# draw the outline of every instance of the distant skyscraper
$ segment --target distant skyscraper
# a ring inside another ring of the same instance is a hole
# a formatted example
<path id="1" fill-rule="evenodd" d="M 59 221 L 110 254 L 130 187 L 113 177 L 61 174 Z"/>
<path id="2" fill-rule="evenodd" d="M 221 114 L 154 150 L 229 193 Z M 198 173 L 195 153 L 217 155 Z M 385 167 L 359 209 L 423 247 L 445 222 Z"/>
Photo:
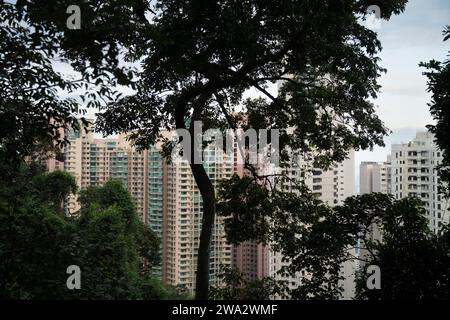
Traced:
<path id="1" fill-rule="evenodd" d="M 163 278 L 165 283 L 173 285 L 181 285 L 191 292 L 195 292 L 195 283 L 197 258 L 203 211 L 203 201 L 187 160 L 175 160 L 163 166 L 163 178 L 165 182 L 163 186 L 163 249 L 164 253 L 163 272 Z M 221 269 L 221 265 L 231 266 L 231 246 L 226 240 L 224 226 L 222 217 L 216 216 L 213 231 L 210 253 L 210 283 L 217 286 L 220 282 L 217 276 Z M 228 179 L 232 176 L 233 157 L 222 152 L 215 144 L 206 147 L 204 151 L 203 166 L 215 187 L 220 179 Z"/>
<path id="2" fill-rule="evenodd" d="M 295 181 L 305 181 L 305 183 L 314 194 L 320 199 L 331 206 L 342 204 L 346 198 L 355 194 L 354 183 L 354 151 L 352 150 L 347 159 L 340 163 L 334 165 L 331 169 L 326 171 L 318 169 L 314 169 L 307 173 L 305 169 L 311 165 L 308 162 L 293 158 L 291 166 L 283 169 L 289 180 L 282 185 L 282 189 L 287 192 L 298 192 L 295 188 Z M 300 272 L 293 277 L 288 277 L 280 276 L 277 272 L 284 266 L 288 266 L 290 262 L 284 260 L 282 254 L 271 250 L 269 260 L 269 274 L 278 280 L 285 280 L 291 290 L 301 285 L 302 279 L 308 275 Z M 353 275 L 354 267 L 352 263 L 348 263 L 342 266 L 342 270 L 343 274 L 346 279 L 342 284 L 344 287 L 344 298 L 350 298 L 353 294 Z"/>
<path id="3" fill-rule="evenodd" d="M 390 158 L 389 156 L 387 162 L 362 162 L 360 165 L 360 194 L 372 193 L 373 192 L 390 193 L 391 179 L 391 167 Z"/>
<path id="4" fill-rule="evenodd" d="M 151 146 L 148 152 L 148 216 L 147 223 L 156 234 L 161 241 L 161 245 L 162 265 L 153 268 L 154 274 L 162 279 L 163 268 L 166 264 L 163 262 L 167 261 L 167 253 L 164 246 L 166 244 L 164 231 L 165 223 L 165 210 L 167 203 L 167 198 L 166 194 L 167 190 L 167 173 L 166 162 L 161 154 L 155 146 Z"/>

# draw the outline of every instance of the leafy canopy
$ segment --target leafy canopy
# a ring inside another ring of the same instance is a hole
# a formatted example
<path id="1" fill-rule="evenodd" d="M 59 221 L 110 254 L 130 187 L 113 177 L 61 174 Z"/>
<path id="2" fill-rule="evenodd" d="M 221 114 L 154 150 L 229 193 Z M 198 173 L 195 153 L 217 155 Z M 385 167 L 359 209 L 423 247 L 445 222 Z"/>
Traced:
<path id="1" fill-rule="evenodd" d="M 370 240 L 366 241 L 366 245 L 370 250 L 365 257 L 365 261 L 357 277 L 357 298 L 362 299 L 391 300 L 418 300 L 422 299 L 431 300 L 448 300 L 450 296 L 450 273 L 449 269 L 450 261 L 450 234 L 448 224 L 442 226 L 438 234 L 434 234 L 429 228 L 423 205 L 418 199 L 402 199 L 393 203 L 386 208 L 385 215 L 379 226 L 383 231 L 383 242 Z M 368 275 L 367 270 L 369 265 L 377 265 L 381 271 L 381 290 L 368 290 L 366 283 Z"/>
<path id="2" fill-rule="evenodd" d="M 443 159 L 441 164 L 439 164 L 438 168 L 441 181 L 444 182 L 441 186 L 442 191 L 448 196 L 450 196 L 450 139 L 449 135 L 450 129 L 450 59 L 443 62 L 433 60 L 427 63 L 420 63 L 421 66 L 428 69 L 423 73 L 428 79 L 428 91 L 431 92 L 431 101 L 429 104 L 431 114 L 436 123 L 426 127 L 435 135 L 435 140 L 437 144 L 442 152 Z M 443 33 L 445 42 L 450 38 L 450 26 L 447 26 Z"/>
<path id="3" fill-rule="evenodd" d="M 245 283 L 236 271 L 226 271 L 223 276 L 227 284 L 225 288 L 217 290 L 217 294 L 239 297 L 256 285 L 263 292 L 270 292 L 288 296 L 293 299 L 338 299 L 343 292 L 342 282 L 344 278 L 342 272 L 343 263 L 360 261 L 361 268 L 358 273 L 357 290 L 357 298 L 366 299 L 395 299 L 402 298 L 415 299 L 448 298 L 448 258 L 449 254 L 448 239 L 448 226 L 442 226 L 440 235 L 434 235 L 428 227 L 425 210 L 421 201 L 415 198 L 395 200 L 389 195 L 377 193 L 348 197 L 342 205 L 331 208 L 307 192 L 293 192 L 272 191 L 270 197 L 262 197 L 255 199 L 252 195 L 267 192 L 264 186 L 254 183 L 251 177 L 239 178 L 235 176 L 230 181 L 224 182 L 219 191 L 218 215 L 224 216 L 228 242 L 237 245 L 249 240 L 270 245 L 273 250 L 282 254 L 283 258 L 287 263 L 278 273 L 279 280 L 285 277 L 300 277 L 301 281 L 298 287 L 289 289 L 283 281 L 270 278 L 263 282 Z M 369 290 L 365 284 L 368 276 L 366 272 L 368 265 L 376 265 L 381 268 L 382 290 Z M 243 186 L 250 186 L 243 192 Z M 382 237 L 377 236 L 377 232 L 381 232 Z"/>
<path id="4" fill-rule="evenodd" d="M 99 116 L 97 129 L 106 134 L 134 130 L 133 138 L 140 147 L 148 147 L 158 138 L 160 128 L 184 127 L 184 119 L 193 115 L 204 122 L 204 128 L 236 126 L 232 113 L 243 106 L 252 127 L 259 128 L 295 128 L 294 134 L 289 135 L 283 130 L 282 147 L 290 145 L 295 149 L 320 152 L 319 164 L 327 165 L 332 160 L 342 160 L 350 148 L 368 148 L 381 143 L 386 129 L 375 114 L 373 104 L 368 100 L 375 97 L 379 88 L 377 78 L 384 70 L 378 66 L 377 54 L 381 48 L 376 33 L 366 28 L 358 19 L 366 17 L 368 5 L 380 5 L 383 20 L 403 11 L 406 0 L 367 1 L 363 0 L 327 1 L 269 1 L 265 0 L 239 1 L 232 0 L 212 1 L 113 1 L 97 6 L 95 2 L 73 1 L 51 1 L 39 6 L 32 2 L 21 2 L 16 7 L 30 22 L 53 35 L 60 54 L 87 81 L 98 81 L 102 94 L 111 83 L 133 87 L 135 93 L 107 106 L 104 112 Z M 79 31 L 66 29 L 66 17 L 63 13 L 69 4 L 80 5 L 83 22 Z M 278 98 L 273 96 L 266 90 L 266 83 L 287 82 Z M 264 100 L 243 100 L 243 93 L 252 87 L 264 96 Z"/>
<path id="5" fill-rule="evenodd" d="M 17 165 L 6 166 L 2 163 L 2 169 L 9 170 L 9 175 L 14 180 L 8 180 L 2 174 L 0 186 L 0 284 L 0 297 L 18 299 L 160 299 L 174 297 L 186 298 L 174 289 L 163 287 L 161 283 L 152 277 L 152 267 L 160 264 L 159 240 L 148 226 L 143 225 L 138 218 L 130 195 L 120 182 L 111 181 L 102 187 L 94 187 L 81 191 L 82 205 L 79 217 L 67 217 L 64 213 L 61 199 L 65 198 L 76 190 L 75 178 L 66 173 L 57 171 L 50 173 L 45 173 L 39 164 L 20 165 L 16 172 Z M 66 286 L 68 275 L 66 271 L 69 265 L 78 265 L 81 270 L 81 290 L 68 290 Z"/>

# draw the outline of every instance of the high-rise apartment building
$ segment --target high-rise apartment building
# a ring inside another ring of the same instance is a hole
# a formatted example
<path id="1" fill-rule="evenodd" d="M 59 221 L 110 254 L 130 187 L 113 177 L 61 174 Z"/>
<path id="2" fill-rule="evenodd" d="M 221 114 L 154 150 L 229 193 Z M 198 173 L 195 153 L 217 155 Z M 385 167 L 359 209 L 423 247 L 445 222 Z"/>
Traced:
<path id="1" fill-rule="evenodd" d="M 423 201 L 427 214 L 430 229 L 436 232 L 439 228 L 439 224 L 449 220 L 448 207 L 448 202 L 443 196 L 438 193 L 439 179 L 436 168 L 442 161 L 442 152 L 439 150 L 434 142 L 434 134 L 427 132 L 418 132 L 415 138 L 411 142 L 402 144 L 393 144 L 391 150 L 391 192 L 397 200 L 409 196 L 413 196 L 417 197 Z"/>
<path id="2" fill-rule="evenodd" d="M 391 181 L 391 167 L 390 158 L 389 156 L 387 162 L 362 162 L 360 165 L 360 194 L 372 193 L 373 192 L 390 193 Z"/>
<path id="3" fill-rule="evenodd" d="M 181 285 L 191 292 L 194 292 L 197 260 L 197 254 L 201 229 L 203 209 L 202 197 L 193 176 L 188 162 L 183 159 L 179 159 L 163 166 L 163 178 L 165 182 L 163 186 L 164 201 L 163 206 L 163 250 L 164 254 L 163 277 L 165 283 L 173 285 Z M 230 266 L 232 262 L 232 247 L 226 240 L 224 226 L 222 217 L 216 216 L 213 231 L 210 252 L 210 283 L 217 286 L 220 282 L 216 276 L 221 270 L 221 265 Z M 214 186 L 222 179 L 231 178 L 233 165 L 233 156 L 225 153 L 213 143 L 205 148 L 203 155 L 203 165 Z"/>
<path id="4" fill-rule="evenodd" d="M 69 142 L 64 151 L 65 157 L 64 166 L 64 170 L 72 174 L 75 178 L 79 188 L 85 188 L 89 186 L 89 163 L 87 154 L 90 149 L 90 144 L 93 140 L 93 135 L 89 128 L 80 128 L 80 130 L 70 129 L 66 135 Z M 76 196 L 70 194 L 70 196 L 66 203 L 66 210 L 69 215 L 75 214 L 80 209 Z"/>
<path id="5" fill-rule="evenodd" d="M 309 163 L 293 157 L 292 163 L 288 168 L 284 168 L 286 175 L 290 178 L 282 185 L 282 189 L 287 192 L 298 192 L 295 188 L 295 181 L 305 181 L 305 183 L 314 194 L 320 199 L 331 206 L 342 204 L 346 198 L 355 194 L 354 185 L 354 151 L 352 150 L 347 159 L 340 163 L 334 165 L 331 169 L 327 171 L 316 169 L 306 171 L 310 164 Z M 269 275 L 278 280 L 286 281 L 290 289 L 294 289 L 300 285 L 303 278 L 309 275 L 300 272 L 293 277 L 286 277 L 282 276 L 277 273 L 283 266 L 287 266 L 290 262 L 284 260 L 282 254 L 271 250 L 269 260 Z M 344 287 L 344 298 L 351 298 L 353 291 L 353 275 L 354 267 L 352 263 L 348 263 L 342 266 L 342 270 L 343 276 L 347 279 L 342 284 Z"/>
<path id="6" fill-rule="evenodd" d="M 148 181 L 149 177 L 148 170 L 148 151 L 138 152 L 128 143 L 125 135 L 121 135 L 117 138 L 103 139 L 96 139 L 93 134 L 92 129 L 89 127 L 78 130 L 73 130 L 67 135 L 70 142 L 65 151 L 65 158 L 64 169 L 75 176 L 77 183 L 80 188 L 84 188 L 95 185 L 101 185 L 111 179 L 115 179 L 122 180 L 134 199 L 137 211 L 143 222 L 147 222 L 148 216 Z M 72 195 L 67 204 L 67 209 L 69 214 L 73 214 L 80 208 L 77 201 Z"/>
<path id="7" fill-rule="evenodd" d="M 250 240 L 242 243 L 237 246 L 233 246 L 232 266 L 240 271 L 244 280 L 247 281 L 252 281 L 266 277 L 269 275 L 269 246 L 259 243 L 255 240 Z M 243 177 L 252 174 L 245 168 L 244 161 L 245 151 L 240 148 L 235 138 L 233 145 L 233 153 L 234 157 L 233 174 Z M 260 155 L 258 158 L 258 164 L 254 164 L 255 168 L 260 171 L 263 171 L 267 163 L 262 163 Z"/>
<path id="8" fill-rule="evenodd" d="M 409 143 L 393 144 L 391 147 L 391 153 L 388 157 L 386 162 L 362 162 L 360 168 L 360 194 L 375 192 L 380 192 L 394 195 L 395 200 L 411 196 L 417 197 L 423 201 L 429 226 L 432 231 L 438 232 L 440 223 L 449 222 L 448 201 L 443 196 L 438 193 L 439 178 L 435 167 L 440 164 L 442 160 L 442 153 L 437 147 L 435 143 L 433 134 L 428 132 L 418 132 L 413 140 Z M 382 241 L 383 237 L 383 232 L 377 225 L 373 225 L 368 236 L 372 240 Z M 361 249 L 358 254 L 363 260 L 368 253 L 365 249 Z M 360 268 L 365 263 L 361 262 Z"/>
<path id="9" fill-rule="evenodd" d="M 258 241 L 250 240 L 251 241 L 246 241 L 239 245 L 240 246 L 233 247 L 233 267 L 237 268 L 242 274 L 243 278 L 247 281 L 251 281 L 263 278 L 269 276 L 269 260 L 270 250 L 268 246 L 257 242 Z"/>
<path id="10" fill-rule="evenodd" d="M 93 185 L 100 185 L 111 179 L 120 179 L 131 193 L 142 220 L 150 226 L 162 240 L 162 265 L 154 271 L 163 278 L 164 284 L 181 285 L 191 292 L 195 292 L 195 279 L 197 256 L 202 217 L 202 199 L 187 161 L 178 158 L 168 163 L 160 153 L 162 147 L 159 143 L 145 151 L 139 152 L 127 142 L 125 134 L 116 138 L 96 139 L 89 128 L 66 133 L 71 144 L 66 148 L 65 169 L 75 175 L 79 187 L 84 188 Z M 210 264 L 210 282 L 214 285 L 219 284 L 218 274 L 222 265 L 228 266 L 232 264 L 240 269 L 248 280 L 275 274 L 286 263 L 279 254 L 270 251 L 270 248 L 250 241 L 234 249 L 226 241 L 222 217 L 216 217 L 212 236 Z M 354 156 L 353 151 L 348 159 L 327 171 L 313 170 L 305 177 L 303 173 L 305 164 L 296 158 L 285 173 L 292 179 L 304 179 L 309 188 L 321 199 L 331 205 L 341 204 L 345 198 L 354 194 Z M 214 185 L 221 179 L 230 178 L 232 174 L 244 175 L 245 171 L 235 142 L 232 154 L 226 154 L 214 144 L 210 145 L 204 150 L 203 161 L 206 170 Z M 70 198 L 66 206 L 70 213 L 75 213 L 79 207 L 75 198 Z M 302 277 L 288 280 L 292 286 L 297 286 Z M 293 186 L 287 183 L 281 187 L 286 191 L 294 191 Z M 261 164 L 257 168 L 262 171 L 273 170 Z M 172 133 L 163 131 L 165 138 L 173 138 Z"/>
<path id="11" fill-rule="evenodd" d="M 442 153 L 435 144 L 433 134 L 428 132 L 418 132 L 413 140 L 409 143 L 393 144 L 391 147 L 391 153 L 386 162 L 381 163 L 367 162 L 363 162 L 360 167 L 360 193 L 381 192 L 391 194 L 397 199 L 413 196 L 417 197 L 423 201 L 427 214 L 430 229 L 436 232 L 439 228 L 440 223 L 449 222 L 448 206 L 448 200 L 438 193 L 439 179 L 436 168 L 442 161 Z"/>
<path id="12" fill-rule="evenodd" d="M 65 170 L 74 175 L 80 188 L 85 188 L 92 185 L 101 185 L 110 179 L 122 180 L 134 199 L 137 211 L 143 222 L 149 225 L 162 241 L 162 265 L 154 270 L 155 274 L 160 276 L 166 284 L 179 285 L 193 293 L 195 289 L 195 276 L 203 207 L 202 199 L 187 161 L 178 159 L 167 163 L 160 152 L 162 146 L 159 144 L 152 146 L 147 150 L 139 152 L 128 142 L 125 135 L 121 135 L 116 138 L 96 139 L 90 128 L 68 132 L 69 145 L 65 151 Z M 232 253 L 231 246 L 226 241 L 224 228 L 221 217 L 216 217 L 212 235 L 210 266 L 210 284 L 218 284 L 217 275 L 222 265 L 231 265 Z M 204 153 L 204 166 L 214 185 L 221 179 L 230 178 L 233 172 L 233 156 L 225 154 L 213 144 L 207 147 Z M 67 209 L 70 214 L 74 214 L 80 208 L 74 196 L 67 201 Z M 165 137 L 172 137 L 171 132 L 162 132 Z"/>

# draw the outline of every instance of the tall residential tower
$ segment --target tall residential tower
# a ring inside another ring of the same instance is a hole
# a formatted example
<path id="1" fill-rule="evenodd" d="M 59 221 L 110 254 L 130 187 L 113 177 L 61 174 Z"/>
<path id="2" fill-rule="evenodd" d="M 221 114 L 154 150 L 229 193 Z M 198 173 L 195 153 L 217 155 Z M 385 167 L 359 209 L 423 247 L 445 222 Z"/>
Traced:
<path id="1" fill-rule="evenodd" d="M 423 201 L 427 214 L 430 229 L 437 232 L 441 223 L 449 221 L 448 200 L 438 193 L 439 179 L 436 167 L 442 162 L 442 153 L 435 144 L 433 134 L 428 132 L 418 132 L 413 140 L 408 143 L 394 144 L 391 147 L 391 154 L 388 158 L 387 162 L 380 163 L 368 162 L 363 162 L 360 167 L 360 193 L 381 192 L 391 194 L 397 199 L 413 196 L 417 197 Z"/>

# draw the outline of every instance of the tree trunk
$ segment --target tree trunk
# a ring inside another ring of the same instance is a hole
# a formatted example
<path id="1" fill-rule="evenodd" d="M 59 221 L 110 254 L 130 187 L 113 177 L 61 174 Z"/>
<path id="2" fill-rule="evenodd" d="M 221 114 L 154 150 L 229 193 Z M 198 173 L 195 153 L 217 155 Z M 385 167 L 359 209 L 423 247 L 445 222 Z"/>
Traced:
<path id="1" fill-rule="evenodd" d="M 214 187 L 202 163 L 195 163 L 195 158 L 194 153 L 199 151 L 201 155 L 202 149 L 196 151 L 194 141 L 196 138 L 193 131 L 193 126 L 194 122 L 198 117 L 201 112 L 203 106 L 212 93 L 203 93 L 194 103 L 194 109 L 189 130 L 191 137 L 190 145 L 191 143 L 190 167 L 198 188 L 203 200 L 203 208 L 202 227 L 200 236 L 197 260 L 196 283 L 195 300 L 207 300 L 209 291 L 209 270 L 210 250 L 211 238 L 214 224 L 216 209 L 216 203 Z M 178 105 L 175 116 L 177 130 L 181 128 L 185 129 L 184 116 L 188 101 L 197 95 L 193 93 L 191 97 L 187 94 L 178 101 Z"/>
<path id="2" fill-rule="evenodd" d="M 211 238 L 215 220 L 216 206 L 215 192 L 214 187 L 209 178 L 202 164 L 191 164 L 192 172 L 203 199 L 203 210 L 202 225 L 197 261 L 196 287 L 195 300 L 208 300 L 209 284 L 209 267 Z"/>

